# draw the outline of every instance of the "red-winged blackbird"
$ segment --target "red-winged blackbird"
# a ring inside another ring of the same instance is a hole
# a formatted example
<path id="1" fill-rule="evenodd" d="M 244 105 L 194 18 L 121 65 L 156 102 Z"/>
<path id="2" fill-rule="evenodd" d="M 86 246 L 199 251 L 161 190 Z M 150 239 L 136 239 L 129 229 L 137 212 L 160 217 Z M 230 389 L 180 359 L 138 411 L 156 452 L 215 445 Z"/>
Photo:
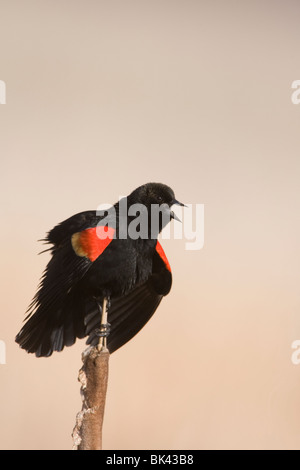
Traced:
<path id="1" fill-rule="evenodd" d="M 170 265 L 157 238 L 162 228 L 173 218 L 178 219 L 170 208 L 174 204 L 184 205 L 176 200 L 172 189 L 160 183 L 149 183 L 135 189 L 127 198 L 120 199 L 114 206 L 99 215 L 99 211 L 88 211 L 76 214 L 53 228 L 47 235 L 45 242 L 52 244 L 51 250 L 52 256 L 42 277 L 38 290 L 27 311 L 26 323 L 16 337 L 16 342 L 27 351 L 38 356 L 50 356 L 53 351 L 60 351 L 66 346 L 70 346 L 79 338 L 88 336 L 87 343 L 94 346 L 102 342 L 111 353 L 119 348 L 133 337 L 146 323 L 154 313 L 163 297 L 169 293 L 172 281 Z M 132 215 L 131 207 L 138 208 L 138 212 L 143 218 Z M 155 220 L 152 209 L 159 206 L 160 210 Z M 121 211 L 122 207 L 128 207 L 127 211 Z M 107 315 L 107 322 L 102 319 Z M 144 233 L 142 234 L 142 221 Z"/>

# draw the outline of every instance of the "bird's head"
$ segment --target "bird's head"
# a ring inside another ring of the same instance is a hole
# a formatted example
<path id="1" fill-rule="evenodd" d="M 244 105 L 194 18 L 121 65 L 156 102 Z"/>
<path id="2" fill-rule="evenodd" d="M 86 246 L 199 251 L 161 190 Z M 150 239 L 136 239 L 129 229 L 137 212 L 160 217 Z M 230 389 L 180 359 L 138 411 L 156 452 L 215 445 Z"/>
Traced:
<path id="1" fill-rule="evenodd" d="M 129 204 L 140 204 L 148 210 L 149 218 L 153 223 L 155 209 L 159 210 L 159 216 L 158 233 L 171 219 L 180 220 L 170 208 L 175 204 L 182 206 L 184 206 L 184 204 L 178 201 L 175 197 L 174 191 L 167 185 L 160 183 L 152 183 L 152 182 L 143 185 L 135 189 L 128 198 Z M 154 227 L 154 233 L 156 230 Z"/>

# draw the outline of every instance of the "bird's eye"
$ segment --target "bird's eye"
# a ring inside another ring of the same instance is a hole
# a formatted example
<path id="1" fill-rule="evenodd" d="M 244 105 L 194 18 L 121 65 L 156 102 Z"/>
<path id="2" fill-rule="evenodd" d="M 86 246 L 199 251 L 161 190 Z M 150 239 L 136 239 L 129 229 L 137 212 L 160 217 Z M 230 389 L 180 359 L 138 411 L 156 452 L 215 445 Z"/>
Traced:
<path id="1" fill-rule="evenodd" d="M 162 202 L 162 197 L 160 196 L 157 197 L 158 202 Z"/>

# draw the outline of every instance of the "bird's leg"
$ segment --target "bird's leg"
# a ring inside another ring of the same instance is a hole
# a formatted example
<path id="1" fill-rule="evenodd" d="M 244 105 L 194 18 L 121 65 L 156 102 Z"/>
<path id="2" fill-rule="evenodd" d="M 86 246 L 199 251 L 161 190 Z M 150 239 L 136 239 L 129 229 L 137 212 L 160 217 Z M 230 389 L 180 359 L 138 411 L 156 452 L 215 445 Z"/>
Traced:
<path id="1" fill-rule="evenodd" d="M 102 307 L 102 314 L 100 327 L 100 331 L 99 335 L 100 337 L 98 345 L 98 349 L 99 351 L 103 349 L 106 350 L 107 348 L 107 336 L 109 335 L 110 331 L 110 325 L 107 321 L 107 318 L 108 308 L 110 304 L 110 299 L 106 297 L 104 297 Z"/>

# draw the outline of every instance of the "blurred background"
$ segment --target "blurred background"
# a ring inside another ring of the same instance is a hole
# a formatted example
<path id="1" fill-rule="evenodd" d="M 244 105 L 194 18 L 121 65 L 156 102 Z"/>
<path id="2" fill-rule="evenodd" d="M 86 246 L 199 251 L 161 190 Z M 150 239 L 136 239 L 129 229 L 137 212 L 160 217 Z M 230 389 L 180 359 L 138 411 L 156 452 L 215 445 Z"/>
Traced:
<path id="1" fill-rule="evenodd" d="M 173 288 L 149 323 L 135 338 L 111 356 L 103 442 L 104 449 L 300 449 L 300 365 L 292 364 L 292 342 L 300 339 L 299 249 L 300 105 L 292 104 L 292 81 L 299 79 L 300 7 L 298 0 L 273 1 L 119 0 L 0 0 L 0 79 L 6 83 L 6 105 L 0 105 L 1 251 L 1 294 L 0 339 L 6 345 L 6 364 L 0 364 L 0 445 L 2 449 L 71 449 L 75 414 L 82 408 L 77 377 L 86 341 L 82 340 L 49 358 L 38 359 L 20 349 L 14 341 L 49 257 L 38 240 L 57 223 L 77 212 L 96 208 L 100 203 L 112 203 L 144 182 L 157 181 L 171 185 L 178 199 L 189 204 L 205 204 L 205 241 L 202 250 L 186 251 L 185 240 L 165 240 L 161 241 L 173 269 Z"/>

